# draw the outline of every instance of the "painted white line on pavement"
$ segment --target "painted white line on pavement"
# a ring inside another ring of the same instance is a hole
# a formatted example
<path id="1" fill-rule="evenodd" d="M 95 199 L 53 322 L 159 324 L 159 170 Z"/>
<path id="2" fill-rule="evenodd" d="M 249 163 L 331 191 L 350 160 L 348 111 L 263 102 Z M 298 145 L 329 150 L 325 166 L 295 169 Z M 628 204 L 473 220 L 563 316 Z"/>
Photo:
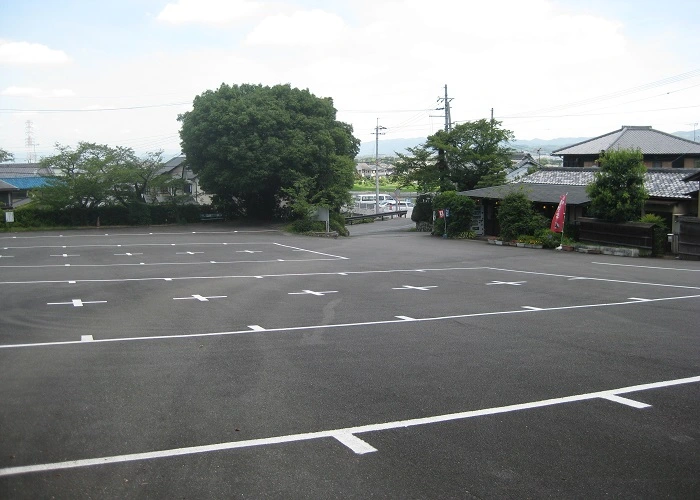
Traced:
<path id="1" fill-rule="evenodd" d="M 408 321 L 415 322 L 427 322 L 460 319 L 475 317 L 483 317 L 516 314 L 541 314 L 546 312 L 630 305 L 639 305 L 640 301 L 626 301 L 622 302 L 577 305 L 546 308 L 535 310 L 524 309 L 478 313 L 460 314 L 436 317 L 384 320 L 350 323 L 312 325 L 288 327 L 270 328 L 263 330 L 270 333 L 300 331 L 321 329 L 359 327 L 404 323 Z M 250 330 L 232 331 L 189 334 L 136 337 L 112 338 L 96 340 L 95 343 L 177 339 L 218 336 L 228 336 L 244 334 L 251 334 Z M 0 349 L 57 346 L 68 345 L 80 343 L 73 341 L 59 341 L 55 342 L 15 344 L 0 345 Z M 646 302 L 658 302 L 676 300 L 695 299 L 700 298 L 700 295 L 650 299 Z"/>
<path id="2" fill-rule="evenodd" d="M 690 286 L 666 284 L 634 281 L 611 279 L 605 278 L 583 277 L 550 273 L 527 271 L 503 268 L 484 267 L 483 269 L 508 272 L 527 274 L 545 276 L 567 278 L 571 280 L 582 279 L 580 280 L 600 281 L 605 282 L 627 284 L 642 285 L 674 288 L 687 289 L 700 289 L 700 286 Z"/>
<path id="3" fill-rule="evenodd" d="M 287 273 L 260 275 L 231 275 L 209 276 L 188 276 L 167 278 L 171 280 L 199 280 L 222 279 L 273 278 L 296 277 L 321 276 L 336 276 L 341 273 L 347 275 L 364 275 L 381 274 L 427 272 L 423 269 L 419 270 L 411 269 L 395 269 L 391 270 L 352 271 L 332 272 Z M 107 283 L 132 282 L 162 280 L 166 278 L 161 277 L 147 277 L 145 278 L 116 278 L 75 280 L 84 283 Z M 66 280 L 33 280 L 31 281 L 8 281 L 0 282 L 0 284 L 41 284 L 66 283 Z M 427 270 L 436 272 L 445 271 L 474 270 L 487 269 L 482 267 L 461 267 L 457 268 L 439 268 Z M 239 261 L 245 263 L 254 263 L 260 261 Z M 310 261 L 314 262 L 322 259 L 311 259 Z M 308 261 L 297 261 L 300 262 L 310 262 Z"/>
<path id="4" fill-rule="evenodd" d="M 614 402 L 633 407 L 633 408 L 642 409 L 651 407 L 651 405 L 626 398 L 615 395 L 609 395 L 601 397 L 604 399 Z"/>
<path id="5" fill-rule="evenodd" d="M 266 331 L 264 328 L 259 325 L 248 325 L 248 329 L 249 328 L 254 331 Z"/>
<path id="6" fill-rule="evenodd" d="M 462 420 L 483 416 L 495 415 L 596 399 L 607 399 L 615 395 L 700 382 L 700 376 L 685 378 L 625 387 L 616 389 L 555 398 L 526 403 L 419 418 L 329 430 L 221 443 L 138 453 L 42 464 L 10 467 L 0 469 L 0 477 L 84 467 L 129 462 L 247 448 L 313 440 L 333 437 L 358 454 L 368 453 L 377 450 L 354 435 L 358 434 L 397 429 Z"/>
<path id="7" fill-rule="evenodd" d="M 72 267 L 89 268 L 129 267 L 143 265 L 152 266 L 179 266 L 194 265 L 217 264 L 256 264 L 276 262 L 308 262 L 329 261 L 340 260 L 336 258 L 310 258 L 308 259 L 284 259 L 262 260 L 245 260 L 223 261 L 176 262 L 159 262 L 146 264 L 142 263 L 137 264 L 129 263 L 97 264 L 72 264 Z M 57 267 L 63 267 L 63 264 L 47 264 L 43 265 L 2 265 L 0 268 L 25 269 L 50 268 Z M 71 264 L 65 264 L 65 266 L 71 266 Z"/>
<path id="8" fill-rule="evenodd" d="M 531 306 L 521 306 L 522 308 L 534 311 L 541 311 L 542 309 L 537 307 Z"/>
<path id="9" fill-rule="evenodd" d="M 288 248 L 297 251 L 302 251 L 311 253 L 324 256 L 331 257 L 342 260 L 348 260 L 348 258 L 346 257 L 339 256 L 320 252 L 304 249 L 297 247 L 282 244 L 278 243 L 273 243 L 274 245 L 279 246 L 284 248 Z"/>
<path id="10" fill-rule="evenodd" d="M 370 445 L 366 442 L 358 438 L 350 433 L 344 432 L 340 432 L 332 436 L 346 446 L 351 449 L 354 453 L 359 454 L 364 454 L 379 451 Z"/>
<path id="11" fill-rule="evenodd" d="M 673 267 L 648 266 L 628 264 L 609 263 L 601 262 L 592 262 L 592 264 L 598 265 L 602 265 L 622 267 L 630 267 L 648 269 L 653 269 L 674 271 L 687 272 L 700 272 L 700 269 L 677 268 Z"/>
<path id="12" fill-rule="evenodd" d="M 94 339 L 92 335 L 81 335 L 81 342 L 90 342 L 94 341 Z"/>
<path id="13" fill-rule="evenodd" d="M 415 321 L 415 318 L 410 317 L 406 316 L 394 316 L 397 318 L 406 321 Z"/>

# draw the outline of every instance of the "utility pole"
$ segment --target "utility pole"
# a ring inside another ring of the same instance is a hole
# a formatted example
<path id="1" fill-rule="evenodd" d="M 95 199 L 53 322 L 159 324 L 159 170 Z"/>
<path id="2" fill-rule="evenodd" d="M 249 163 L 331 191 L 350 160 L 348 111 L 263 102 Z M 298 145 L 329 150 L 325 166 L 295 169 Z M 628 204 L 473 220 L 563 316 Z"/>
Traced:
<path id="1" fill-rule="evenodd" d="M 436 108 L 438 110 L 445 110 L 445 130 L 448 134 L 452 128 L 450 105 L 452 98 L 448 98 L 447 84 L 444 87 L 444 97 L 438 97 L 437 102 L 444 102 L 444 107 Z"/>
<path id="2" fill-rule="evenodd" d="M 384 135 L 384 132 L 380 132 L 380 130 L 384 130 L 387 128 L 379 125 L 379 118 L 377 118 L 377 123 L 374 134 L 375 136 L 375 185 L 376 189 L 375 202 L 375 214 L 379 214 L 379 173 L 378 175 L 379 164 L 378 147 L 379 135 Z"/>

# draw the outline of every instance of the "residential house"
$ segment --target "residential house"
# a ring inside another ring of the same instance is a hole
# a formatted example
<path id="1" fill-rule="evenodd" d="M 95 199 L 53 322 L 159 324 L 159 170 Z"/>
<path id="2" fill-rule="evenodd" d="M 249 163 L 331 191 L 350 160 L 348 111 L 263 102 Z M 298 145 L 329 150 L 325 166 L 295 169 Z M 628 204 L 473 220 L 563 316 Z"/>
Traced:
<path id="1" fill-rule="evenodd" d="M 6 163 L 0 165 L 0 207 L 9 208 L 14 208 L 29 202 L 30 200 L 28 193 L 31 189 L 43 186 L 48 182 L 48 179 L 52 174 L 51 170 L 42 166 L 38 163 Z"/>
<path id="2" fill-rule="evenodd" d="M 525 176 L 532 169 L 539 168 L 540 164 L 527 152 L 511 153 L 511 161 L 512 165 L 511 169 L 506 173 L 506 182 L 513 182 Z"/>
<path id="3" fill-rule="evenodd" d="M 700 143 L 681 138 L 661 131 L 655 130 L 650 126 L 624 126 L 617 130 L 552 152 L 552 156 L 561 156 L 563 160 L 563 167 L 582 168 L 595 166 L 601 153 L 613 149 L 638 149 L 642 152 L 646 168 L 700 168 Z"/>
<path id="4" fill-rule="evenodd" d="M 642 152 L 647 170 L 645 177 L 645 186 L 649 194 L 644 212 L 662 215 L 675 233 L 677 216 L 684 215 L 697 216 L 699 208 L 697 200 L 700 183 L 700 144 L 655 130 L 648 126 L 624 126 L 619 130 L 554 151 L 553 155 L 563 157 L 563 167 L 545 167 L 510 184 L 468 191 L 459 193 L 476 199 L 479 205 L 485 234 L 498 235 L 496 212 L 499 201 L 508 194 L 515 191 L 522 191 L 546 217 L 552 217 L 561 195 L 568 192 L 566 222 L 575 225 L 578 218 L 585 216 L 590 201 L 584 188 L 593 181 L 600 153 L 613 149 L 638 149 Z"/>
<path id="5" fill-rule="evenodd" d="M 205 192 L 200 188 L 198 175 L 193 172 L 186 164 L 184 154 L 174 157 L 164 164 L 162 168 L 158 171 L 158 175 L 168 176 L 174 178 L 185 180 L 184 193 L 179 193 L 176 188 L 168 187 L 155 188 L 148 197 L 147 201 L 151 202 L 155 201 L 162 202 L 178 194 L 183 194 L 190 195 L 194 203 L 206 205 L 211 204 L 211 196 Z"/>

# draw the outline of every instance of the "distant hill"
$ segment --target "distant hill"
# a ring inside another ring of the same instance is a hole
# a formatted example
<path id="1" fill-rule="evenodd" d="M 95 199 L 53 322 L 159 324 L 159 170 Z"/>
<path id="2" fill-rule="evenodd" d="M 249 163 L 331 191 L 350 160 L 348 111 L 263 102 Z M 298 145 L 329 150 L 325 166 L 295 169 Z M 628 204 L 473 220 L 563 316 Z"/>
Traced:
<path id="1" fill-rule="evenodd" d="M 395 156 L 395 152 L 404 153 L 407 148 L 418 146 L 426 141 L 426 137 L 422 137 L 418 138 L 408 138 L 379 140 L 379 156 Z M 359 157 L 368 156 L 374 157 L 376 153 L 376 144 L 374 140 L 369 142 L 362 142 L 358 155 Z"/>
<path id="2" fill-rule="evenodd" d="M 529 152 L 534 155 L 538 153 L 542 156 L 550 155 L 551 152 L 589 139 L 589 137 L 566 137 L 546 140 L 545 139 L 517 140 L 511 143 L 511 147 L 516 150 Z M 395 156 L 395 152 L 404 153 L 408 147 L 415 147 L 425 142 L 425 137 L 418 138 L 379 140 L 379 156 Z M 362 142 L 358 157 L 375 157 L 375 145 L 374 141 Z M 694 131 L 676 131 L 671 134 L 686 139 L 693 140 Z M 695 139 L 700 142 L 700 129 L 695 131 Z"/>

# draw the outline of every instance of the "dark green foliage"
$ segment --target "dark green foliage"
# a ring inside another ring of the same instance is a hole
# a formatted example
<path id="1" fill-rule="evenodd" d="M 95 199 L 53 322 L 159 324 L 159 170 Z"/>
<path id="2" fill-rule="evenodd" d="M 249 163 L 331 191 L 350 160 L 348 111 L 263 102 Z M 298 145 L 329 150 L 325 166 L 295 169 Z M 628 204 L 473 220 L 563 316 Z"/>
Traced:
<path id="1" fill-rule="evenodd" d="M 661 216 L 654 214 L 646 214 L 640 218 L 640 222 L 654 224 L 653 232 L 652 255 L 663 255 L 665 252 L 669 229 L 665 219 Z"/>
<path id="2" fill-rule="evenodd" d="M 533 205 L 523 193 L 519 192 L 515 192 L 507 195 L 502 199 L 498 207 L 497 217 L 501 232 L 500 236 L 505 241 L 510 241 L 515 239 L 520 235 L 535 235 L 538 231 L 546 226 L 547 221 L 543 216 L 535 212 Z"/>
<path id="3" fill-rule="evenodd" d="M 433 229 L 433 234 L 437 235 L 441 235 L 445 234 L 445 222 L 447 222 L 447 229 L 446 233 L 448 237 L 454 237 L 471 230 L 472 221 L 472 217 L 475 205 L 475 201 L 465 196 L 460 195 L 455 191 L 447 191 L 436 195 L 433 200 L 433 210 L 437 211 L 449 209 L 450 214 L 447 219 L 436 218 Z"/>
<path id="4" fill-rule="evenodd" d="M 619 149 L 606 151 L 599 159 L 600 171 L 594 174 L 594 182 L 588 185 L 586 190 L 591 200 L 590 210 L 592 214 L 601 219 L 612 222 L 624 222 L 638 219 L 641 213 L 648 195 L 644 185 L 644 181 L 646 169 L 643 162 L 643 156 L 640 150 Z"/>
<path id="5" fill-rule="evenodd" d="M 305 218 L 303 219 L 298 219 L 292 222 L 289 227 L 290 231 L 297 233 L 316 232 L 325 232 L 325 222 Z"/>
<path id="6" fill-rule="evenodd" d="M 330 98 L 317 98 L 307 90 L 294 89 L 289 85 L 264 86 L 260 85 L 222 85 L 216 91 L 209 90 L 194 98 L 193 110 L 180 115 L 182 148 L 193 171 L 199 174 L 202 188 L 214 196 L 215 204 L 231 216 L 242 216 L 269 219 L 276 215 L 281 202 L 291 204 L 294 211 L 303 209 L 297 198 L 303 197 L 306 204 L 328 206 L 333 212 L 349 202 L 355 171 L 353 159 L 359 149 L 359 141 L 352 136 L 352 126 L 336 120 L 336 111 Z"/>
<path id="7" fill-rule="evenodd" d="M 419 192 L 456 190 L 460 191 L 500 184 L 504 182 L 506 169 L 510 166 L 510 151 L 506 144 L 514 138 L 511 131 L 500 128 L 501 122 L 483 119 L 477 121 L 458 124 L 450 132 L 440 131 L 428 137 L 426 143 L 415 148 L 410 148 L 408 156 L 399 154 L 399 160 L 395 166 L 395 179 L 404 186 L 416 185 Z"/>
<path id="8" fill-rule="evenodd" d="M 562 240 L 562 236 L 561 233 L 556 233 L 547 228 L 541 228 L 534 233 L 535 238 L 540 241 L 544 248 L 552 249 L 560 245 Z"/>
<path id="9" fill-rule="evenodd" d="M 329 226 L 331 231 L 336 231 L 339 236 L 349 236 L 349 232 L 345 225 L 345 219 L 343 215 L 339 212 L 330 212 L 330 217 Z"/>
<path id="10" fill-rule="evenodd" d="M 411 216 L 411 220 L 417 223 L 420 222 L 426 222 L 433 223 L 433 195 L 429 193 L 418 195 Z"/>
<path id="11" fill-rule="evenodd" d="M 209 213 L 216 210 L 210 206 L 165 204 L 155 205 L 149 205 L 141 204 L 136 211 L 127 207 L 118 205 L 102 206 L 90 209 L 70 208 L 59 210 L 49 209 L 34 205 L 24 206 L 14 210 L 15 222 L 10 226 L 20 228 L 96 226 L 98 222 L 102 226 L 115 226 L 180 223 L 193 223 L 200 222 L 200 214 Z"/>

